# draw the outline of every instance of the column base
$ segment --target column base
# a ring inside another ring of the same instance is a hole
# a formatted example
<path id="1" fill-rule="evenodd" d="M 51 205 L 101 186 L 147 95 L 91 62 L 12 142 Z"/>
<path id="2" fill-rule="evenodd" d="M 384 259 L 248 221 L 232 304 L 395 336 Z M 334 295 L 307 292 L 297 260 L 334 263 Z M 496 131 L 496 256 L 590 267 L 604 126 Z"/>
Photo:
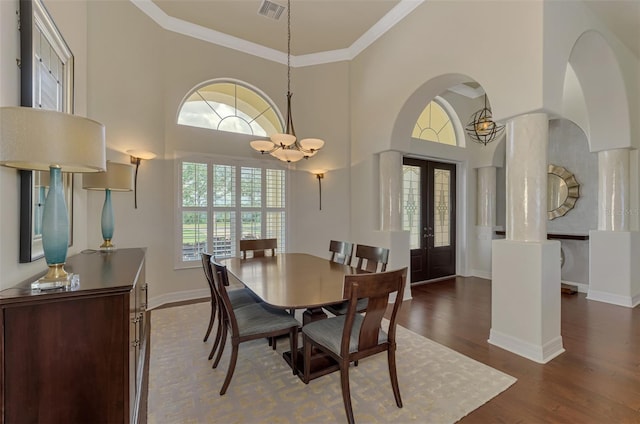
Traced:
<path id="1" fill-rule="evenodd" d="M 640 254 L 640 233 L 635 231 L 631 232 L 625 231 L 595 231 L 590 231 L 589 270 L 590 279 L 587 299 L 632 308 L 640 305 L 640 263 L 637 259 Z"/>
<path id="2" fill-rule="evenodd" d="M 538 363 L 546 363 L 564 352 L 560 330 L 560 307 L 561 297 L 560 284 L 560 243 L 556 241 L 526 242 L 507 240 L 494 240 L 492 247 L 493 252 L 492 265 L 492 326 L 488 342 Z"/>
<path id="3" fill-rule="evenodd" d="M 539 345 L 533 344 L 513 336 L 501 333 L 498 331 L 491 329 L 488 341 L 491 344 L 509 351 L 541 364 L 547 363 L 564 352 L 562 337 L 559 336 L 543 345 Z"/>

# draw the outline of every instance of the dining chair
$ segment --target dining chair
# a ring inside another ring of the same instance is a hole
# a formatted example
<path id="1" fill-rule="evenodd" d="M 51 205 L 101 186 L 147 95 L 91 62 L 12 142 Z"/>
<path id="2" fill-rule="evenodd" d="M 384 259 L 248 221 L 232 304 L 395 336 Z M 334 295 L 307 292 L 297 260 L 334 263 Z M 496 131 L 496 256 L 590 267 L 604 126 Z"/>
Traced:
<path id="1" fill-rule="evenodd" d="M 211 264 L 212 255 L 204 252 L 201 255 L 202 266 L 209 286 L 211 297 L 211 314 L 207 330 L 203 342 L 207 341 L 212 330 L 216 315 L 218 315 L 218 322 L 215 341 L 208 359 L 211 360 L 220 342 L 223 318 L 217 297 L 214 287 L 213 274 Z M 260 300 L 256 297 L 246 288 L 239 288 L 232 290 L 228 290 L 230 302 L 234 308 L 236 308 L 259 302 Z M 228 279 L 225 283 L 228 285 Z"/>
<path id="2" fill-rule="evenodd" d="M 271 256 L 275 256 L 275 251 L 277 248 L 277 239 L 273 238 L 267 239 L 252 239 L 240 240 L 239 245 L 242 259 L 246 259 L 247 255 L 247 252 L 252 252 L 253 257 L 261 257 L 265 256 L 265 252 L 269 250 L 271 251 Z"/>
<path id="3" fill-rule="evenodd" d="M 227 319 L 222 319 L 223 323 L 221 345 L 213 364 L 213 368 L 217 367 L 221 358 L 229 331 L 231 335 L 231 343 L 232 351 L 226 376 L 219 395 L 224 395 L 231 381 L 235 368 L 238 356 L 239 345 L 244 342 L 262 338 L 272 338 L 289 333 L 292 364 L 296 364 L 297 356 L 298 328 L 300 324 L 293 316 L 284 311 L 269 307 L 262 302 L 237 308 L 232 307 L 224 281 L 228 280 L 227 267 L 212 261 L 213 269 L 214 288 L 220 302 L 220 306 Z M 292 373 L 296 375 L 295 366 Z"/>
<path id="4" fill-rule="evenodd" d="M 379 264 L 381 273 L 385 271 L 388 263 L 389 249 L 380 247 L 376 247 L 359 244 L 356 248 L 356 253 L 355 255 L 357 259 L 356 268 L 363 271 L 370 272 L 377 272 Z M 341 315 L 345 314 L 347 310 L 348 302 L 342 302 L 338 304 L 325 306 L 324 309 L 335 315 Z M 358 303 L 358 311 L 363 313 L 367 308 L 367 299 L 361 299 Z"/>
<path id="5" fill-rule="evenodd" d="M 351 363 L 387 350 L 389 372 L 391 384 L 397 406 L 402 408 L 402 402 L 398 384 L 395 356 L 396 346 L 396 318 L 402 300 L 407 271 L 406 267 L 401 269 L 387 272 L 346 275 L 344 281 L 344 297 L 348 299 L 347 314 L 312 322 L 303 326 L 304 366 L 303 382 L 310 382 L 310 367 L 312 348 L 321 350 L 336 360 L 339 366 L 343 400 L 348 422 L 354 423 L 349 383 L 349 367 Z M 391 293 L 396 293 L 388 329 L 386 333 L 380 326 L 387 307 Z M 368 298 L 368 307 L 365 315 L 357 312 L 358 299 Z"/>
<path id="6" fill-rule="evenodd" d="M 331 254 L 330 260 L 337 263 L 349 265 L 351 263 L 353 248 L 353 244 L 348 242 L 331 240 L 329 250 Z"/>
<path id="7" fill-rule="evenodd" d="M 378 265 L 380 265 L 380 271 L 382 272 L 386 271 L 389 254 L 389 249 L 380 247 L 376 247 L 359 244 L 357 246 L 355 255 L 358 260 L 356 266 L 356 268 L 370 272 L 378 272 Z"/>

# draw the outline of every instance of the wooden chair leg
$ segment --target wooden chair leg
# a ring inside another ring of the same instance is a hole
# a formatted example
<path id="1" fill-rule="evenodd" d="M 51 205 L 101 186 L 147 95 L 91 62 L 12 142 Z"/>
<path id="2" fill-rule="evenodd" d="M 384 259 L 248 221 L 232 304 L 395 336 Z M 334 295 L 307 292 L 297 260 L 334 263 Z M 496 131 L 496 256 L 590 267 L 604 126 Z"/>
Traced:
<path id="1" fill-rule="evenodd" d="M 227 325 L 225 324 L 224 323 L 222 331 L 221 344 L 218 349 L 218 353 L 214 362 L 212 366 L 212 368 L 216 368 L 221 358 L 226 343 L 227 333 Z"/>
<path id="2" fill-rule="evenodd" d="M 349 424 L 354 424 L 354 418 L 353 414 L 350 394 L 349 379 L 349 362 L 343 360 L 340 366 L 340 373 L 342 390 L 343 400 L 347 417 Z"/>
<path id="3" fill-rule="evenodd" d="M 211 311 L 210 320 L 208 326 L 203 342 L 207 342 L 208 339 L 212 329 L 215 318 L 216 312 L 216 304 L 213 302 L 211 302 Z"/>
<path id="4" fill-rule="evenodd" d="M 388 350 L 388 364 L 391 383 L 392 388 L 397 405 L 400 409 L 403 406 L 399 389 L 398 381 L 397 377 L 395 355 L 395 348 L 391 346 Z"/>
<path id="5" fill-rule="evenodd" d="M 229 385 L 234 372 L 237 360 L 238 352 L 238 345 L 235 341 L 232 344 L 232 351 L 228 369 L 226 377 L 220 392 L 221 396 L 225 394 L 227 389 Z"/>
<path id="6" fill-rule="evenodd" d="M 303 370 L 303 383 L 308 384 L 310 380 L 310 368 L 311 356 L 312 346 L 309 340 L 307 340 L 307 336 L 303 334 L 303 350 L 304 354 L 303 361 L 304 365 Z"/>
<path id="7" fill-rule="evenodd" d="M 208 358 L 210 360 L 212 359 L 215 352 L 219 346 L 223 329 L 222 328 L 223 324 L 222 323 L 222 319 L 219 315 L 219 317 L 217 321 L 217 328 L 215 340 Z"/>
<path id="8" fill-rule="evenodd" d="M 290 345 L 291 355 L 292 369 L 293 375 L 297 375 L 297 355 L 298 329 L 297 327 L 293 327 L 290 331 Z"/>
<path id="9" fill-rule="evenodd" d="M 273 336 L 275 337 L 270 338 L 272 339 L 271 345 L 273 350 L 276 350 L 277 344 L 277 337 Z"/>

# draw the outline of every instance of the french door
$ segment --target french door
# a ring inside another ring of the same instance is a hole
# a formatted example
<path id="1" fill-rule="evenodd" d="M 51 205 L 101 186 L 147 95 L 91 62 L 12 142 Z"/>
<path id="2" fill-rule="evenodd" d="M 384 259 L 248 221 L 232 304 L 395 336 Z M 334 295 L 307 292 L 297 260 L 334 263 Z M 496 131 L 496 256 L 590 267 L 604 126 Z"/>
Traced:
<path id="1" fill-rule="evenodd" d="M 408 158 L 403 159 L 403 228 L 410 232 L 410 251 L 411 282 L 419 282 L 454 275 L 456 267 L 455 260 L 456 247 L 455 218 L 456 181 L 455 164 L 444 163 Z"/>

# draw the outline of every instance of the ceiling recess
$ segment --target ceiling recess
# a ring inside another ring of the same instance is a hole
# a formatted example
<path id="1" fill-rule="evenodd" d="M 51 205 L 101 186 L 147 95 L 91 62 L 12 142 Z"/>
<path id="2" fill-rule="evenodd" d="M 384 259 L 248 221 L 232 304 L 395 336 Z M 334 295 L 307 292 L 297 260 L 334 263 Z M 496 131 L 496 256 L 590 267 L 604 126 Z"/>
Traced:
<path id="1" fill-rule="evenodd" d="M 258 11 L 258 15 L 264 16 L 278 21 L 280 17 L 285 9 L 285 7 L 273 2 L 267 0 L 263 0 L 260 6 Z"/>

